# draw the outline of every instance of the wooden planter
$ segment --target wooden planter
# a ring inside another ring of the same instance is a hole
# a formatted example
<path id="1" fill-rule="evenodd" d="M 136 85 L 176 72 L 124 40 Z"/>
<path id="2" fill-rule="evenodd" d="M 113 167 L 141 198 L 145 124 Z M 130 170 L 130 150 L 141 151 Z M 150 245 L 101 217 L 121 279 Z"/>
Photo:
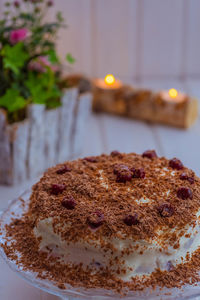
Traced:
<path id="1" fill-rule="evenodd" d="M 12 124 L 7 124 L 6 115 L 4 111 L 0 109 L 0 184 L 14 184 L 22 182 L 27 179 L 35 177 L 43 172 L 47 168 L 55 164 L 72 158 L 80 154 L 84 137 L 86 121 L 90 113 L 92 96 L 89 92 L 79 94 L 78 88 L 74 87 L 66 90 L 62 99 L 62 106 L 56 109 L 46 110 L 44 105 L 30 105 L 28 108 L 27 119 L 21 122 Z"/>

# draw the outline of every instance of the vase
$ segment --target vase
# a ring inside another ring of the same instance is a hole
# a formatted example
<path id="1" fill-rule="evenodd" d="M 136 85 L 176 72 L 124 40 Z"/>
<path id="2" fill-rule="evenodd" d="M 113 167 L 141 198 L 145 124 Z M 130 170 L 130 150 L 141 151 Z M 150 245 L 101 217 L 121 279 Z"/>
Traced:
<path id="1" fill-rule="evenodd" d="M 36 104 L 29 105 L 27 109 L 27 118 L 23 121 L 10 124 L 7 123 L 6 112 L 0 108 L 0 184 L 5 184 L 9 185 L 18 184 L 28 179 L 34 178 L 42 173 L 47 168 L 70 159 L 81 154 L 87 122 L 91 109 L 92 96 L 90 92 L 80 93 L 77 87 L 66 89 L 61 99 L 61 106 L 54 109 L 46 109 L 44 105 Z"/>

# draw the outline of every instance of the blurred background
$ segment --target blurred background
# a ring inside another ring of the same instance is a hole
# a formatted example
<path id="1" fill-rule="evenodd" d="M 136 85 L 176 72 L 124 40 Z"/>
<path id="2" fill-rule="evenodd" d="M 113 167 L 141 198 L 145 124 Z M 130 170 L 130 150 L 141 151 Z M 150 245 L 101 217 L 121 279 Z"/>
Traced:
<path id="1" fill-rule="evenodd" d="M 73 68 L 74 71 L 81 72 L 91 76 L 103 76 L 107 73 L 111 73 L 123 80 L 128 81 L 141 81 L 145 79 L 168 79 L 175 80 L 200 79 L 200 38 L 199 34 L 200 22 L 199 14 L 200 8 L 200 0 L 168 0 L 164 1 L 154 0 L 65 0 L 55 0 L 54 6 L 46 18 L 51 19 L 56 11 L 61 10 L 69 28 L 60 31 L 58 45 L 59 54 L 64 58 L 66 50 L 72 53 L 76 59 L 76 63 Z M 3 13 L 3 4 L 6 0 L 0 0 L 0 12 Z"/>
<path id="2" fill-rule="evenodd" d="M 61 10 L 66 21 L 69 26 L 67 30 L 61 31 L 58 47 L 59 52 L 63 58 L 67 48 L 77 59 L 76 63 L 74 67 L 74 71 L 83 72 L 91 76 L 105 76 L 106 73 L 113 73 L 122 80 L 128 81 L 150 79 L 168 79 L 175 80 L 198 79 L 200 76 L 200 38 L 199 34 L 200 22 L 199 14 L 200 8 L 200 1 L 196 0 L 166 0 L 164 1 L 156 0 L 68 0 L 56 0 L 54 10 Z"/>

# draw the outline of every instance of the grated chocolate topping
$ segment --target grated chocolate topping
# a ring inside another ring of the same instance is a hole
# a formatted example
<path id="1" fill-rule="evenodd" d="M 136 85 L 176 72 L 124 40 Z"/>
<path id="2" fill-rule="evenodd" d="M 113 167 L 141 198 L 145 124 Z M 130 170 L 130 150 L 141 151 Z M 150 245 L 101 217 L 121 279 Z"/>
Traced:
<path id="1" fill-rule="evenodd" d="M 67 167 L 71 171 L 65 172 L 57 172 L 66 167 L 66 163 L 58 165 L 48 170 L 37 184 L 34 185 L 30 203 L 29 214 L 36 224 L 41 220 L 49 217 L 53 217 L 54 229 L 64 239 L 70 241 L 97 239 L 119 237 L 123 239 L 144 240 L 148 241 L 157 237 L 158 230 L 164 227 L 177 229 L 176 240 L 180 231 L 188 224 L 191 226 L 196 222 L 196 214 L 200 206 L 200 180 L 195 176 L 194 172 L 184 167 L 180 169 L 175 169 L 170 166 L 170 161 L 163 157 L 159 158 L 155 156 L 151 159 L 134 153 L 115 155 L 103 155 L 81 159 L 75 161 L 67 162 Z M 88 220 L 96 211 L 100 211 L 104 216 L 104 220 L 97 230 L 93 232 L 88 225 Z M 124 218 L 129 215 L 137 215 L 138 224 L 131 226 L 127 226 Z M 65 199 L 72 199 L 76 204 L 73 209 L 67 209 L 62 204 Z M 190 177 L 194 179 L 193 185 L 187 180 L 182 180 L 181 175 L 184 171 Z M 170 239 L 170 231 L 168 236 L 163 235 L 160 243 L 167 243 Z M 165 208 L 163 212 L 159 211 L 158 207 Z M 189 191 L 189 195 L 187 198 L 187 191 Z M 172 235 L 174 241 L 174 231 Z"/>

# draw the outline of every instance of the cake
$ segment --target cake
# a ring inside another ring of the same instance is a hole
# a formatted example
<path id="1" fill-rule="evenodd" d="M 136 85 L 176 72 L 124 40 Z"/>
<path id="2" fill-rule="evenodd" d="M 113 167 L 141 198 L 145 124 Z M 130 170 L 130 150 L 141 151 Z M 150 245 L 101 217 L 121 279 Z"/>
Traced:
<path id="1" fill-rule="evenodd" d="M 42 275 L 42 268 L 48 270 L 51 278 L 60 282 L 89 288 L 101 287 L 120 290 L 124 287 L 134 290 L 141 289 L 148 286 L 181 286 L 187 282 L 198 280 L 197 274 L 199 254 L 200 236 L 200 179 L 177 158 L 169 160 L 163 157 L 159 158 L 154 150 L 149 150 L 140 155 L 133 153 L 127 154 L 114 151 L 109 155 L 104 154 L 66 162 L 49 169 L 33 187 L 28 210 L 23 219 L 12 224 L 10 232 L 19 242 L 12 246 L 23 252 L 23 263 L 34 270 L 40 270 Z M 26 235 L 26 247 L 19 238 L 21 232 L 22 241 Z"/>
<path id="2" fill-rule="evenodd" d="M 113 151 L 110 156 L 104 155 L 93 157 L 89 157 L 57 166 L 48 170 L 39 182 L 34 186 L 31 198 L 30 210 L 35 222 L 34 232 L 36 237 L 40 238 L 40 251 L 50 251 L 66 263 L 81 264 L 85 267 L 90 266 L 94 271 L 103 268 L 125 281 L 130 281 L 132 277 L 151 274 L 156 269 L 167 270 L 187 260 L 192 253 L 198 248 L 200 235 L 199 226 L 199 212 L 200 198 L 198 192 L 200 183 L 192 171 L 186 169 L 178 159 L 173 159 L 169 161 L 164 158 L 157 158 L 155 151 L 146 151 L 142 156 L 134 154 L 123 154 Z"/>

